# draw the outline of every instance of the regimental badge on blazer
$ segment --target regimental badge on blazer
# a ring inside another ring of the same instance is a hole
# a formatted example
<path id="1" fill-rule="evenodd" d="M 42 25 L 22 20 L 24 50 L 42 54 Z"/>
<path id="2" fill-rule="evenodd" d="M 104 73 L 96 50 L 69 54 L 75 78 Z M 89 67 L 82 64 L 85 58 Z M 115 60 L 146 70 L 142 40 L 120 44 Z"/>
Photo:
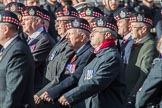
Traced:
<path id="1" fill-rule="evenodd" d="M 84 80 L 89 80 L 93 78 L 94 71 L 92 70 L 87 70 L 86 74 L 85 72 L 85 76 Z"/>
<path id="2" fill-rule="evenodd" d="M 73 74 L 74 73 L 76 68 L 76 64 L 68 64 L 66 68 L 69 72 L 69 74 Z"/>
<path id="3" fill-rule="evenodd" d="M 35 50 L 36 46 L 37 45 L 34 45 L 30 46 L 31 53 L 32 52 Z"/>
<path id="4" fill-rule="evenodd" d="M 50 58 L 50 60 L 53 60 L 56 55 L 56 51 L 54 50 L 51 55 Z"/>

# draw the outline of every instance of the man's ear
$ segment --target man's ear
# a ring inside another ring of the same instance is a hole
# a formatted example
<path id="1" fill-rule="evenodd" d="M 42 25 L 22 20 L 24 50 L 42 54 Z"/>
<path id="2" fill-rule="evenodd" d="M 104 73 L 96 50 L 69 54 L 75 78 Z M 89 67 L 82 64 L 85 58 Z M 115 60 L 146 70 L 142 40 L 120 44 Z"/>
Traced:
<path id="1" fill-rule="evenodd" d="M 111 33 L 110 32 L 106 32 L 105 35 L 105 39 L 110 39 L 111 35 Z"/>
<path id="2" fill-rule="evenodd" d="M 142 27 L 142 31 L 143 33 L 147 32 L 147 29 L 149 29 L 145 26 Z"/>
<path id="3" fill-rule="evenodd" d="M 38 24 L 40 24 L 42 19 L 38 17 L 35 18 L 35 23 Z"/>
<path id="4" fill-rule="evenodd" d="M 10 28 L 8 27 L 10 26 L 5 25 L 2 27 L 3 29 L 4 34 L 7 34 L 8 33 Z"/>
<path id="5" fill-rule="evenodd" d="M 85 33 L 81 33 L 80 35 L 81 39 L 81 42 L 85 41 L 87 37 Z"/>

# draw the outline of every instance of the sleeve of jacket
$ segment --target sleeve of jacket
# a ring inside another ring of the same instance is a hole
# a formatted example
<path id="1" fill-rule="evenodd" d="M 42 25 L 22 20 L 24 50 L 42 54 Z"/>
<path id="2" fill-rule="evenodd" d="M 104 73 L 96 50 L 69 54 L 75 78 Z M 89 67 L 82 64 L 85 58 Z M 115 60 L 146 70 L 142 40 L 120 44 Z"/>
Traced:
<path id="1" fill-rule="evenodd" d="M 41 65 L 43 62 L 44 64 L 49 53 L 54 45 L 55 44 L 51 42 L 50 39 L 49 40 L 46 36 L 45 38 L 41 39 L 38 43 L 34 52 L 33 51 L 33 56 L 34 60 L 36 63 L 36 67 L 40 67 L 38 66 Z"/>
<path id="2" fill-rule="evenodd" d="M 162 81 L 162 72 L 161 74 L 162 63 L 156 62 L 155 60 L 156 64 L 153 64 L 153 66 L 147 78 L 143 84 L 143 85 L 137 93 L 136 98 L 136 108 L 147 107 L 145 106 L 149 103 L 151 104 L 159 102 L 161 91 L 162 85 L 161 87 Z"/>
<path id="3" fill-rule="evenodd" d="M 98 70 L 97 70 L 92 78 L 93 79 L 85 80 L 84 79 L 84 84 L 77 87 L 64 94 L 63 94 L 70 104 L 72 104 L 83 100 L 95 94 L 96 93 L 100 92 L 99 91 L 104 89 L 107 88 L 116 77 L 119 73 L 120 69 L 119 62 L 116 57 L 112 57 L 108 59 L 107 58 L 102 58 L 102 60 L 104 59 L 104 62 L 103 62 L 99 65 Z M 84 77 L 84 72 L 81 77 L 81 78 Z"/>
<path id="4" fill-rule="evenodd" d="M 27 57 L 28 59 L 27 55 L 20 51 L 15 51 L 13 56 L 12 56 L 10 60 L 7 68 L 6 79 L 6 85 L 7 87 L 5 99 L 3 104 L 3 108 L 19 108 L 20 104 L 21 102 L 22 104 L 22 98 L 26 98 L 22 96 L 22 93 L 23 95 L 26 88 L 28 74 L 31 74 L 28 71 L 28 65 L 29 63 Z"/>
<path id="5" fill-rule="evenodd" d="M 87 51 L 87 53 L 83 54 L 85 55 L 80 57 L 80 61 L 77 65 L 77 67 L 75 71 L 72 75 L 68 77 L 59 84 L 55 86 L 47 91 L 49 95 L 54 99 L 52 100 L 56 100 L 58 98 L 64 93 L 77 86 L 77 84 L 82 74 L 83 70 L 83 69 L 87 64 L 88 63 L 93 59 L 93 53 L 91 51 Z"/>
<path id="6" fill-rule="evenodd" d="M 156 46 L 155 43 L 147 45 L 143 48 L 145 48 L 143 52 L 145 53 L 143 54 L 141 59 L 142 59 L 141 63 L 137 63 L 141 65 L 139 66 L 141 71 L 140 72 L 140 77 L 139 77 L 137 82 L 135 86 L 130 94 L 131 97 L 135 97 L 136 94 L 139 89 L 139 87 L 140 89 L 143 83 L 150 71 L 152 63 L 154 58 L 156 57 L 157 53 L 155 46 Z"/>

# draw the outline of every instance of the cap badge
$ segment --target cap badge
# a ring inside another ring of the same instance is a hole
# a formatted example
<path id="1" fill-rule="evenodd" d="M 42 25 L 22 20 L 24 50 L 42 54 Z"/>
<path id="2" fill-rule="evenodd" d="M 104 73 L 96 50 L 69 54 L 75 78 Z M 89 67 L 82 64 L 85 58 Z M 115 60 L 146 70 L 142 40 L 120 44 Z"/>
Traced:
<path id="1" fill-rule="evenodd" d="M 34 14 L 35 16 L 35 10 L 34 9 L 30 9 L 29 11 L 29 15 L 33 16 Z"/>
<path id="2" fill-rule="evenodd" d="M 120 15 L 121 18 L 125 18 L 126 17 L 126 13 L 122 11 L 121 10 Z"/>
<path id="3" fill-rule="evenodd" d="M 91 15 L 91 10 L 88 8 L 86 11 L 86 15 Z"/>
<path id="4" fill-rule="evenodd" d="M 101 19 L 100 18 L 97 22 L 98 27 L 99 26 L 103 26 L 104 24 L 103 20 Z"/>
<path id="5" fill-rule="evenodd" d="M 138 14 L 137 19 L 137 21 L 143 21 L 143 19 L 142 15 Z"/>
<path id="6" fill-rule="evenodd" d="M 12 12 L 16 10 L 16 5 L 13 4 L 10 8 L 10 9 Z"/>
<path id="7" fill-rule="evenodd" d="M 72 21 L 73 27 L 79 27 L 80 25 L 78 21 L 76 19 L 73 23 Z"/>

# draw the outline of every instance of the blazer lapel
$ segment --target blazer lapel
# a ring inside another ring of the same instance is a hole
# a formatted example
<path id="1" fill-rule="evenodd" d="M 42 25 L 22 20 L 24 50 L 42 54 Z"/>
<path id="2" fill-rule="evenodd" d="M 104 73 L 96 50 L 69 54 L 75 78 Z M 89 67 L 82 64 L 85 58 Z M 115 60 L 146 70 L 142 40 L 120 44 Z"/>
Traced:
<path id="1" fill-rule="evenodd" d="M 3 59 L 6 55 L 10 48 L 19 40 L 19 36 L 15 38 L 7 47 L 8 48 L 5 48 L 1 56 L 1 57 L 0 61 L 4 60 Z"/>

